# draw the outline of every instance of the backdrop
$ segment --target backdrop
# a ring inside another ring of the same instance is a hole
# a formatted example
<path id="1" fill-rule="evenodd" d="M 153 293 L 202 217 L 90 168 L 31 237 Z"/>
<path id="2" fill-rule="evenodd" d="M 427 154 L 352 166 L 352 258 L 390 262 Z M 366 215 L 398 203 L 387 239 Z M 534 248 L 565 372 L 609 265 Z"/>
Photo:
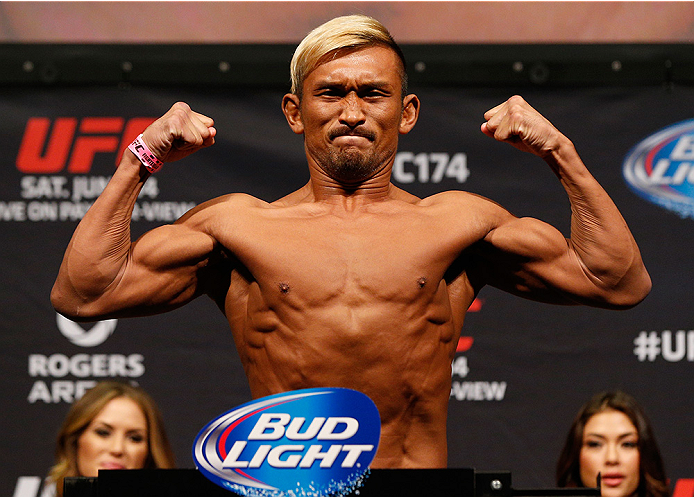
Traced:
<path id="1" fill-rule="evenodd" d="M 0 104 L 0 233 L 0 408 L 4 426 L 0 440 L 0 495 L 35 497 L 52 462 L 55 434 L 72 401 L 96 381 L 109 377 L 135 382 L 149 391 L 161 406 L 180 467 L 192 467 L 191 449 L 195 435 L 213 417 L 251 399 L 227 323 L 212 302 L 203 298 L 169 314 L 84 325 L 59 318 L 49 303 L 49 293 L 66 246 L 77 223 L 112 174 L 119 151 L 151 121 L 180 99 L 216 120 L 218 144 L 177 163 L 167 165 L 149 180 L 135 210 L 134 235 L 175 219 L 196 203 L 229 192 L 245 192 L 271 201 L 303 185 L 308 179 L 301 138 L 291 133 L 280 111 L 281 90 L 193 89 L 73 86 L 63 87 L 3 88 Z M 639 243 L 653 282 L 653 291 L 641 305 L 626 311 L 554 306 L 527 301 L 485 287 L 469 313 L 454 366 L 449 413 L 449 466 L 512 471 L 514 488 L 553 487 L 554 465 L 571 422 L 580 405 L 595 392 L 619 387 L 638 397 L 652 420 L 672 484 L 680 497 L 692 497 L 694 434 L 691 427 L 694 392 L 694 315 L 689 297 L 694 294 L 693 223 L 689 201 L 694 183 L 694 135 L 691 126 L 671 130 L 672 125 L 694 119 L 694 88 L 653 86 L 621 88 L 525 88 L 522 95 L 573 140 L 587 165 L 617 203 Z M 488 138 L 478 131 L 485 111 L 509 97 L 515 88 L 414 88 L 422 100 L 421 119 L 412 133 L 402 138 L 392 180 L 398 185 L 422 197 L 447 189 L 464 189 L 495 199 L 516 215 L 539 217 L 568 233 L 570 212 L 564 191 L 543 161 Z"/>
<path id="2" fill-rule="evenodd" d="M 327 1 L 274 0 L 270 1 L 157 1 L 153 0 L 65 1 L 20 1 L 0 2 L 0 42 L 29 43 L 297 43 L 314 27 L 335 16 L 363 12 L 380 20 L 400 43 L 620 43 L 691 42 L 694 37 L 694 3 L 682 1 L 492 1 L 424 1 L 410 0 L 403 2 L 369 0 Z"/>

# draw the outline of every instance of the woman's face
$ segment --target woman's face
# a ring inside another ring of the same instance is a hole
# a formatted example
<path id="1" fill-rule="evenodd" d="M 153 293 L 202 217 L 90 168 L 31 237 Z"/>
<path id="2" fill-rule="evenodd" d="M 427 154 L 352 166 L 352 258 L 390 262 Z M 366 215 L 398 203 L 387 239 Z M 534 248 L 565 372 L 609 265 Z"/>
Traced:
<path id="1" fill-rule="evenodd" d="M 583 484 L 587 487 L 597 487 L 597 475 L 601 474 L 601 497 L 628 497 L 634 495 L 639 485 L 640 461 L 640 453 L 638 447 L 638 434 L 634 425 L 628 417 L 622 412 L 609 409 L 594 415 L 587 422 L 584 429 L 582 447 L 580 453 L 580 474 Z"/>
<path id="2" fill-rule="evenodd" d="M 149 452 L 147 422 L 144 414 L 137 403 L 126 397 L 117 397 L 108 402 L 87 427 L 77 440 L 77 464 L 79 476 L 96 477 L 99 469 L 139 469 L 143 468 Z"/>

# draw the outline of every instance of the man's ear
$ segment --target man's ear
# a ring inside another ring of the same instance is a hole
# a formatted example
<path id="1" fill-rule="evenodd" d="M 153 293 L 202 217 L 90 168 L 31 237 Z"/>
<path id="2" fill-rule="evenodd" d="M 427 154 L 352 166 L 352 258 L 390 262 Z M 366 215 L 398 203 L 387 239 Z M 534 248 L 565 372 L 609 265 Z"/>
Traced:
<path id="1" fill-rule="evenodd" d="M 420 102 L 417 96 L 413 94 L 409 94 L 403 98 L 403 109 L 399 129 L 399 134 L 407 134 L 415 125 L 418 119 L 420 106 Z"/>
<path id="2" fill-rule="evenodd" d="M 298 96 L 289 92 L 283 97 L 282 104 L 282 110 L 292 131 L 297 134 L 303 134 L 304 128 L 301 118 L 300 105 L 300 100 Z"/>

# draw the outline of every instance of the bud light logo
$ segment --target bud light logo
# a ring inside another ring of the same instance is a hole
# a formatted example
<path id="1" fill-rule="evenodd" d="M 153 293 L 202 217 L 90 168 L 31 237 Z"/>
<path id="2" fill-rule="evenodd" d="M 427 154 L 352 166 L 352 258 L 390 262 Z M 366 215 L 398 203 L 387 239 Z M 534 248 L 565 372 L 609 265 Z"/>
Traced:
<path id="1" fill-rule="evenodd" d="M 624 177 L 633 190 L 639 195 L 649 201 L 677 213 L 683 218 L 694 217 L 694 118 L 671 126 L 657 132 L 637 144 L 627 156 L 623 166 Z"/>
<path id="2" fill-rule="evenodd" d="M 273 395 L 245 404 L 216 418 L 205 426 L 198 435 L 193 445 L 193 458 L 198 469 L 209 479 L 219 485 L 242 495 L 264 497 L 291 497 L 300 495 L 306 497 L 345 496 L 361 486 L 376 452 L 380 436 L 380 418 L 376 406 L 366 395 L 354 390 L 339 388 L 314 388 Z"/>

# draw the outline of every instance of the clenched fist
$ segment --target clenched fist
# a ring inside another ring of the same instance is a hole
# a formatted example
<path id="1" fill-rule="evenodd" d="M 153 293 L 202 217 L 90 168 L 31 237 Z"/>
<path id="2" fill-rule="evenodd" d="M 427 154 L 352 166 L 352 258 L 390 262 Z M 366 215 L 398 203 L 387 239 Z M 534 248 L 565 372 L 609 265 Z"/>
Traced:
<path id="1" fill-rule="evenodd" d="M 170 162 L 178 160 L 191 154 L 200 149 L 214 144 L 216 132 L 213 119 L 194 111 L 185 102 L 176 102 L 167 113 L 149 126 L 143 133 L 143 140 L 152 152 L 163 162 Z"/>
<path id="2" fill-rule="evenodd" d="M 557 151 L 562 144 L 568 142 L 567 138 L 554 127 L 551 123 L 532 107 L 520 96 L 513 96 L 505 102 L 487 111 L 484 115 L 486 122 L 481 125 L 482 132 L 496 140 L 508 143 L 523 151 L 529 152 L 544 158 Z"/>

